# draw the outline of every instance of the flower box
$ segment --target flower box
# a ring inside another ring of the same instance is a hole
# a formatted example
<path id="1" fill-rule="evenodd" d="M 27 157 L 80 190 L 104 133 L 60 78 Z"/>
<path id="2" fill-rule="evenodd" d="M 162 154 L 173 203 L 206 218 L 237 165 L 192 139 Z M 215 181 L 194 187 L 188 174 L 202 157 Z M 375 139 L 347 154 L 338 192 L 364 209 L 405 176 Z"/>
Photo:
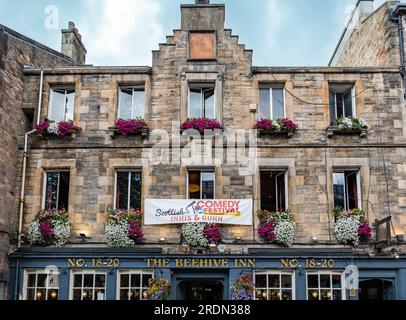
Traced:
<path id="1" fill-rule="evenodd" d="M 215 224 L 203 223 L 188 223 L 183 225 L 182 226 L 182 236 L 186 243 L 190 246 L 196 248 L 201 248 L 203 249 L 209 247 L 210 244 L 213 243 L 217 244 L 221 242 L 222 236 L 220 231 Z"/>
<path id="2" fill-rule="evenodd" d="M 263 136 L 275 136 L 286 137 L 291 138 L 298 129 L 298 125 L 291 120 L 286 118 L 284 119 L 277 119 L 276 121 L 269 119 L 262 119 L 257 121 L 253 128 L 257 130 L 258 138 L 260 138 Z"/>
<path id="3" fill-rule="evenodd" d="M 141 117 L 136 119 L 126 120 L 120 119 L 116 121 L 114 126 L 109 128 L 109 133 L 112 138 L 120 137 L 135 136 L 139 135 L 141 138 L 146 139 L 148 136 L 148 131 L 149 133 L 148 127 L 145 121 Z"/>
<path id="4" fill-rule="evenodd" d="M 31 245 L 47 246 L 51 245 L 55 245 L 58 247 L 62 247 L 69 241 L 70 235 L 70 225 L 68 217 L 68 213 L 64 210 L 57 210 L 41 210 L 33 221 L 28 228 L 28 240 Z"/>
<path id="5" fill-rule="evenodd" d="M 202 135 L 204 135 L 205 130 L 220 130 L 222 131 L 224 129 L 222 125 L 217 121 L 213 119 L 203 118 L 191 118 L 193 119 L 189 119 L 182 124 L 180 129 L 181 133 L 187 130 L 191 129 L 196 130 Z"/>
<path id="6" fill-rule="evenodd" d="M 35 126 L 37 136 L 41 139 L 66 139 L 70 140 L 76 138 L 76 134 L 80 133 L 82 129 L 78 126 L 77 126 L 71 121 L 62 121 L 57 123 L 54 121 L 46 120 L 42 122 Z"/>
<path id="7" fill-rule="evenodd" d="M 342 244 L 349 245 L 357 246 L 361 242 L 368 242 L 371 238 L 372 234 L 372 230 L 368 222 L 365 217 L 365 213 L 360 209 L 356 209 L 348 211 L 342 211 L 341 208 L 335 208 L 334 212 L 336 221 L 335 220 L 334 231 L 337 241 Z"/>
<path id="8" fill-rule="evenodd" d="M 259 210 L 257 214 L 260 223 L 259 225 L 258 234 L 262 240 L 268 243 L 275 243 L 283 245 L 290 247 L 293 244 L 295 231 L 294 228 L 292 216 L 288 211 L 284 212 L 272 212 L 265 210 Z"/>
<path id="9" fill-rule="evenodd" d="M 368 125 L 366 121 L 361 118 L 345 117 L 340 117 L 334 121 L 333 125 L 327 128 L 327 138 L 331 138 L 335 135 L 358 135 L 362 138 L 366 137 L 367 133 Z"/>

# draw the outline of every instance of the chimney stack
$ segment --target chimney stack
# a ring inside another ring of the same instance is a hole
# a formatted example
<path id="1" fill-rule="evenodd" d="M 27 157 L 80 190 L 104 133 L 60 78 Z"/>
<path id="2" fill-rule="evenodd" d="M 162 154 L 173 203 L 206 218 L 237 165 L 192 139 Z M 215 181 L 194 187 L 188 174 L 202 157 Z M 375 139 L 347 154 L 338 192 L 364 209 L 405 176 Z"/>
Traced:
<path id="1" fill-rule="evenodd" d="M 356 19 L 357 19 L 356 23 L 357 25 L 359 24 L 372 13 L 373 13 L 374 9 L 374 0 L 358 0 L 358 2 L 356 6 L 355 15 Z"/>
<path id="2" fill-rule="evenodd" d="M 86 56 L 87 50 L 82 42 L 82 38 L 78 31 L 73 22 L 69 22 L 68 29 L 64 29 L 61 31 L 62 33 L 61 52 L 66 55 L 73 59 L 75 65 L 84 65 L 86 60 Z"/>

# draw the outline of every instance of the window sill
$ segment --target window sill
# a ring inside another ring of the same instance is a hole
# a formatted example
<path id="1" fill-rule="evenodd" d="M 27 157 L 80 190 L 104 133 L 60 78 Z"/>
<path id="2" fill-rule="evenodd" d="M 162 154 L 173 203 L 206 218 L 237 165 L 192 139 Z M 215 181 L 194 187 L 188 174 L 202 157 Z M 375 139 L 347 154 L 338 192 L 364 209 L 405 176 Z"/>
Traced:
<path id="1" fill-rule="evenodd" d="M 111 127 L 107 130 L 109 130 L 109 134 L 112 139 L 114 139 L 120 137 L 125 137 L 123 138 L 134 136 L 141 136 L 142 139 L 144 139 L 148 138 L 149 131 L 147 127 L 144 127 L 135 132 L 131 134 L 125 135 L 120 134 L 120 131 L 115 127 Z"/>
<path id="2" fill-rule="evenodd" d="M 277 131 L 273 131 L 257 129 L 257 137 L 260 138 L 264 136 L 284 137 L 289 138 L 293 137 L 293 136 L 295 132 L 293 131 L 285 130 Z"/>
<path id="3" fill-rule="evenodd" d="M 335 135 L 358 135 L 362 138 L 364 138 L 368 135 L 367 134 L 368 129 L 349 130 L 341 129 L 340 129 L 337 127 L 330 126 L 332 127 L 328 127 L 326 131 L 327 132 L 327 136 L 328 138 L 332 138 Z"/>
<path id="4" fill-rule="evenodd" d="M 77 133 L 75 130 L 71 130 L 70 132 L 69 130 L 66 136 L 61 136 L 49 134 L 37 134 L 37 137 L 41 140 L 66 140 L 70 141 L 76 139 Z"/>

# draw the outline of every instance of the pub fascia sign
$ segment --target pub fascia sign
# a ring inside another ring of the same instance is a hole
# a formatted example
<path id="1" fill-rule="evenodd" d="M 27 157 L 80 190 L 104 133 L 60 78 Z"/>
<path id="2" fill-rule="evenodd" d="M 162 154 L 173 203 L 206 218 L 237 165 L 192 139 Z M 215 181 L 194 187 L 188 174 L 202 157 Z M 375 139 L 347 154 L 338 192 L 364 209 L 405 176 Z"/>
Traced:
<path id="1" fill-rule="evenodd" d="M 253 222 L 252 211 L 252 200 L 226 200 L 222 199 L 208 200 L 177 200 L 167 199 L 163 200 L 155 199 L 145 200 L 144 211 L 145 211 L 144 220 L 145 225 L 158 225 L 173 224 L 196 223 L 211 223 L 235 225 L 244 225 L 251 226 Z"/>

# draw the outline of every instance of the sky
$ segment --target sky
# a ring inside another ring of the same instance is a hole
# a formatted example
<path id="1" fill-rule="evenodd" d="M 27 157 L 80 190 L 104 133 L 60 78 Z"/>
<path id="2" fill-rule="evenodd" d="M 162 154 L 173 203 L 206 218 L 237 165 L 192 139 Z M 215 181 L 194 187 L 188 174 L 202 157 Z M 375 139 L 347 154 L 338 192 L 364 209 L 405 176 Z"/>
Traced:
<path id="1" fill-rule="evenodd" d="M 110 66 L 152 65 L 152 50 L 158 49 L 158 44 L 165 41 L 167 35 L 172 35 L 172 30 L 180 28 L 180 3 L 194 3 L 194 0 L 12 0 L 0 0 L 0 23 L 5 25 L 56 50 L 60 51 L 60 29 L 67 28 L 68 21 L 74 21 L 82 36 L 83 41 L 87 49 L 87 64 Z M 254 50 L 253 63 L 257 66 L 323 66 L 327 65 L 348 19 L 357 0 L 212 0 L 211 3 L 226 3 L 226 28 L 233 29 L 233 34 L 240 36 L 240 43 L 245 44 L 246 48 Z M 374 0 L 374 5 L 377 9 L 386 0 Z"/>

